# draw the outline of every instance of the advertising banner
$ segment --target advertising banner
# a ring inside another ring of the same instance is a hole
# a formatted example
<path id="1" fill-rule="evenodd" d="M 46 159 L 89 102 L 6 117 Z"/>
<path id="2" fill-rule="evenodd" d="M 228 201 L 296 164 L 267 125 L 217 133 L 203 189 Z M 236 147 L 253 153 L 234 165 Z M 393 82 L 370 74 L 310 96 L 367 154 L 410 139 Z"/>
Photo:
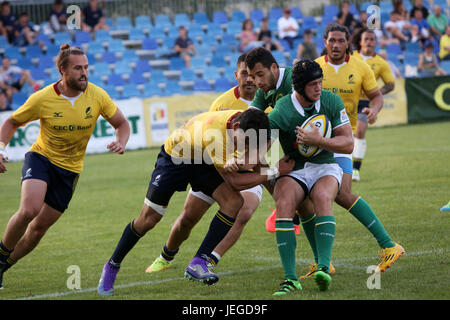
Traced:
<path id="1" fill-rule="evenodd" d="M 378 115 L 377 121 L 371 126 L 375 127 L 379 127 L 402 124 L 406 124 L 408 119 L 407 112 L 407 99 L 405 91 L 405 79 L 401 78 L 395 80 L 395 89 L 389 93 L 383 96 L 384 100 L 384 104 L 382 109 Z"/>

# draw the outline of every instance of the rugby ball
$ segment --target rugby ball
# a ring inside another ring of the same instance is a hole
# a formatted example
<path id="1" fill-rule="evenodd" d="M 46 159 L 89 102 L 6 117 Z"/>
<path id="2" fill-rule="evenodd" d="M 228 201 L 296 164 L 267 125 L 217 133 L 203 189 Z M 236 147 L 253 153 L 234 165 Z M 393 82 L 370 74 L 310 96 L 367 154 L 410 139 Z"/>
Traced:
<path id="1" fill-rule="evenodd" d="M 302 129 L 308 130 L 312 130 L 313 126 L 317 127 L 319 131 L 322 137 L 329 138 L 331 137 L 332 130 L 330 122 L 324 114 L 317 114 L 312 116 L 305 120 L 301 126 Z M 317 146 L 310 146 L 306 144 L 298 144 L 298 149 L 301 155 L 305 157 L 311 157 L 317 155 L 323 150 Z"/>

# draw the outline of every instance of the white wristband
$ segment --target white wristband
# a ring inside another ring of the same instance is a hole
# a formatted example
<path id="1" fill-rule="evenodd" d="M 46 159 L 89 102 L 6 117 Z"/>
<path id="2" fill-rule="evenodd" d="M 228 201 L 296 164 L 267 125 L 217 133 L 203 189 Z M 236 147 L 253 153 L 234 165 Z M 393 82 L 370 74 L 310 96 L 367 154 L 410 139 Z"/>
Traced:
<path id="1" fill-rule="evenodd" d="M 280 174 L 278 168 L 276 167 L 272 167 L 267 170 L 267 174 L 268 178 L 266 178 L 270 181 L 275 179 L 279 177 Z"/>

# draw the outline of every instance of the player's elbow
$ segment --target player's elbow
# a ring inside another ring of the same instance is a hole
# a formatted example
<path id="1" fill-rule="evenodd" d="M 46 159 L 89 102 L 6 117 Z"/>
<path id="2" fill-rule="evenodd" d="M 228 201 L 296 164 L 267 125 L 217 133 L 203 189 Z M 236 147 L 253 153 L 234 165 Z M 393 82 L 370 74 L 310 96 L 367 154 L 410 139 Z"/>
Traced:
<path id="1" fill-rule="evenodd" d="M 354 142 L 353 138 L 349 138 L 351 139 L 348 139 L 347 144 L 346 143 L 344 150 L 345 148 L 345 152 L 342 153 L 350 154 L 353 153 L 354 146 Z"/>

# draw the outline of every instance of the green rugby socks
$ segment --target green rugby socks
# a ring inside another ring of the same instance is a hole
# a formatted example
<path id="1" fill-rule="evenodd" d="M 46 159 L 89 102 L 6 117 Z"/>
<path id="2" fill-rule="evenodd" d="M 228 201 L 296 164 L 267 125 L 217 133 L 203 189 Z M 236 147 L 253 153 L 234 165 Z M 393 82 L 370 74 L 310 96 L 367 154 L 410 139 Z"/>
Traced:
<path id="1" fill-rule="evenodd" d="M 275 228 L 276 238 L 278 249 L 282 263 L 285 275 L 285 279 L 297 280 L 296 267 L 296 262 L 295 258 L 296 254 L 296 240 L 294 227 L 292 219 L 276 219 Z"/>

